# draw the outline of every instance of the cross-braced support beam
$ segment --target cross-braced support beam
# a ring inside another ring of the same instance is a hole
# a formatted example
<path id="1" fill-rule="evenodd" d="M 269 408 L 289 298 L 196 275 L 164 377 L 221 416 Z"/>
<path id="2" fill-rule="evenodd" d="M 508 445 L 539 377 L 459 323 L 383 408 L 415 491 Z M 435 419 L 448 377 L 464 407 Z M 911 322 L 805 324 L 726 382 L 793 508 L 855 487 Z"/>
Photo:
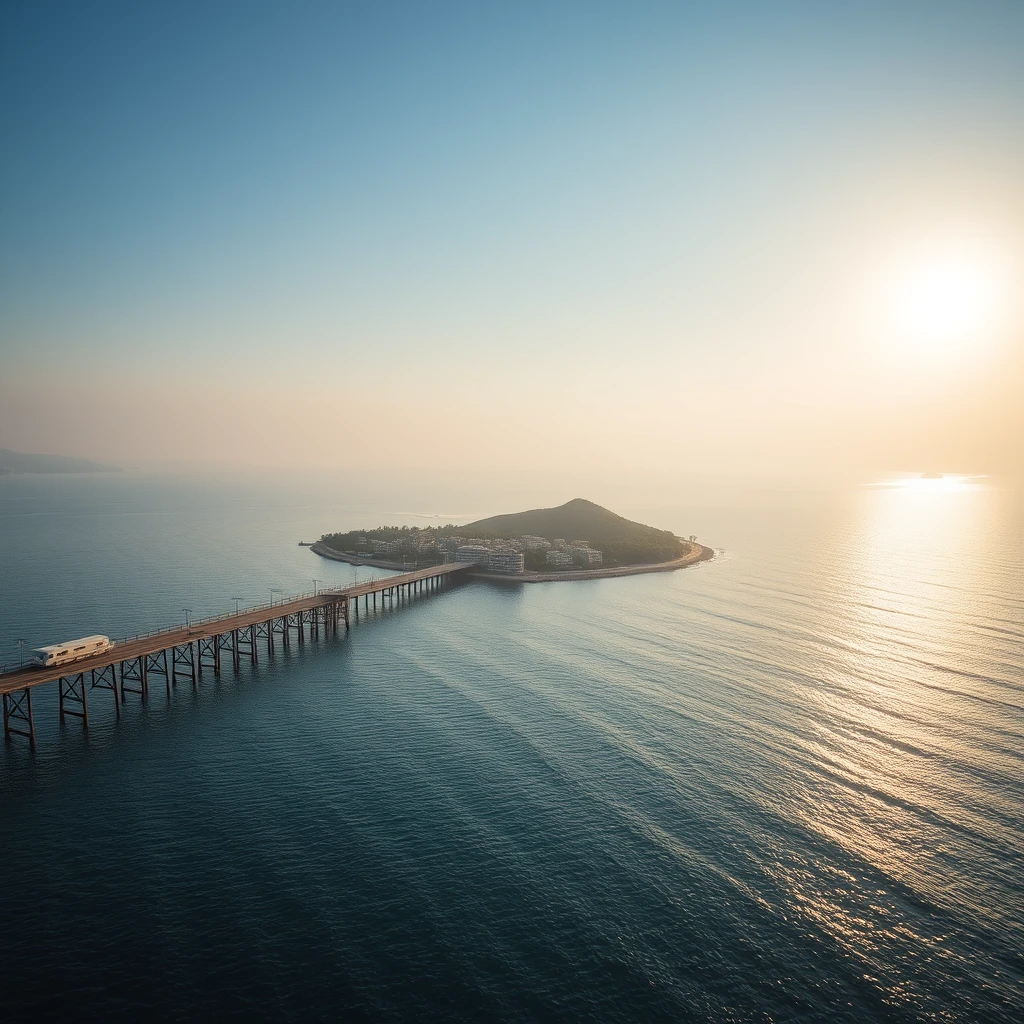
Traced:
<path id="1" fill-rule="evenodd" d="M 185 644 L 176 646 L 172 649 L 171 678 L 171 683 L 175 685 L 179 677 L 191 681 L 193 689 L 197 688 L 198 679 L 195 649 L 195 644 L 190 642 Z"/>
<path id="2" fill-rule="evenodd" d="M 221 649 L 231 651 L 233 668 L 237 672 L 240 668 L 241 657 L 243 653 L 249 655 L 251 663 L 256 664 L 258 660 L 258 653 L 256 643 L 256 631 L 255 626 L 244 626 L 233 630 L 221 637 Z"/>
<path id="3" fill-rule="evenodd" d="M 145 655 L 138 658 L 125 660 L 120 663 L 120 672 L 121 702 L 125 702 L 125 693 L 138 693 L 144 703 L 148 696 L 148 679 Z M 130 683 L 137 684 L 133 686 L 126 685 Z"/>
<path id="4" fill-rule="evenodd" d="M 202 674 L 204 668 L 210 668 L 216 676 L 220 674 L 220 663 L 221 637 L 217 635 L 209 638 L 202 638 L 198 640 L 198 674 Z"/>
<path id="5" fill-rule="evenodd" d="M 236 632 L 237 638 L 238 655 L 248 652 L 251 664 L 258 664 L 257 630 L 255 625 L 251 625 L 240 627 Z"/>
<path id="6" fill-rule="evenodd" d="M 288 616 L 286 615 L 271 620 L 271 635 L 276 634 L 280 636 L 283 647 L 287 648 L 289 644 Z"/>
<path id="7" fill-rule="evenodd" d="M 230 652 L 232 660 L 232 667 L 237 672 L 239 668 L 238 645 L 238 630 L 232 630 L 221 635 L 219 639 L 220 650 L 226 652 Z"/>
<path id="8" fill-rule="evenodd" d="M 91 671 L 90 689 L 103 688 L 111 690 L 114 696 L 114 703 L 116 716 L 119 720 L 120 712 L 120 703 L 118 699 L 116 670 L 115 665 L 111 664 L 100 669 L 95 669 Z"/>
<path id="9" fill-rule="evenodd" d="M 161 675 L 165 678 L 166 690 L 168 698 L 171 696 L 171 683 L 172 679 L 168 664 L 167 649 L 145 655 L 145 667 L 147 675 Z"/>
<path id="10" fill-rule="evenodd" d="M 35 740 L 34 719 L 32 709 L 31 688 L 3 694 L 2 699 L 5 739 L 10 740 L 14 734 L 28 739 L 32 748 L 35 748 Z"/>
<path id="11" fill-rule="evenodd" d="M 274 649 L 274 639 L 273 618 L 261 623 L 257 623 L 255 627 L 257 639 L 265 640 L 268 655 L 273 653 Z"/>
<path id="12" fill-rule="evenodd" d="M 64 724 L 65 716 L 69 715 L 80 718 L 84 728 L 88 728 L 88 718 L 87 691 L 84 673 L 78 673 L 72 676 L 62 677 L 58 680 L 59 692 L 59 709 L 60 723 Z"/>

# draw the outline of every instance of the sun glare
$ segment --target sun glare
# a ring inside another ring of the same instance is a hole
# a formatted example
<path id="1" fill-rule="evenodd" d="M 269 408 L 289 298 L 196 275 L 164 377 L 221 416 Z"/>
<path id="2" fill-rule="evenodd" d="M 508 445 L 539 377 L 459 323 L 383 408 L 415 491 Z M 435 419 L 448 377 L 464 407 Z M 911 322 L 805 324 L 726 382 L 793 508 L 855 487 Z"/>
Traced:
<path id="1" fill-rule="evenodd" d="M 987 254 L 966 249 L 932 253 L 905 263 L 903 271 L 891 273 L 887 316 L 892 340 L 912 350 L 921 350 L 930 354 L 972 353 L 992 342 L 1000 329 L 1006 310 L 1006 276 L 998 262 Z"/>
<path id="2" fill-rule="evenodd" d="M 995 324 L 998 303 L 995 282 L 984 268 L 953 260 L 948 260 L 918 269 L 907 281 L 899 310 L 901 324 L 914 339 L 931 344 L 969 343 L 989 333 Z"/>

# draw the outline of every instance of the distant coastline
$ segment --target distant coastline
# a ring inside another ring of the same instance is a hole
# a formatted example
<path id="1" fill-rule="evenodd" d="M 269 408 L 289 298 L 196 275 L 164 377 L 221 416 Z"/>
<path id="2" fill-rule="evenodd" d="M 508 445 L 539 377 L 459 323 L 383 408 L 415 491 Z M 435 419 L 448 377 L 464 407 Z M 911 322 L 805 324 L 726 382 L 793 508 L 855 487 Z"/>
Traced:
<path id="1" fill-rule="evenodd" d="M 43 474 L 74 474 L 123 472 L 120 468 L 81 458 L 47 454 L 17 452 L 0 447 L 0 475 Z"/>
<path id="2" fill-rule="evenodd" d="M 714 549 L 701 544 L 679 539 L 690 548 L 686 553 L 675 559 L 658 563 L 556 572 L 536 572 L 526 571 L 514 574 L 495 573 L 482 569 L 468 573 L 469 578 L 504 583 L 570 582 L 672 571 L 710 560 L 715 556 Z M 318 541 L 310 545 L 310 550 L 322 557 L 358 566 L 365 566 L 400 571 L 409 571 L 410 565 L 383 559 L 369 558 L 337 551 Z"/>

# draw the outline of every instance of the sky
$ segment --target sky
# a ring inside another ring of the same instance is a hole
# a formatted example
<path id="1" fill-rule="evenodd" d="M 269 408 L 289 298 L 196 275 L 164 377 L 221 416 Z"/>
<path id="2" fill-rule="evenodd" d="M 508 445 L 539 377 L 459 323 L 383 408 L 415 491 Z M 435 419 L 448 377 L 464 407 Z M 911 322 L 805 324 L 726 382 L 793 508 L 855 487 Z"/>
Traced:
<path id="1" fill-rule="evenodd" d="M 0 9 L 0 89 L 6 101 L 0 170 L 0 447 L 92 457 L 131 467 L 287 467 L 372 474 L 442 468 L 447 472 L 646 481 L 651 492 L 683 474 L 863 476 L 898 470 L 1021 475 L 1024 458 L 1024 4 L 1011 0 L 767 3 L 287 3 L 61 4 L 33 1 Z"/>

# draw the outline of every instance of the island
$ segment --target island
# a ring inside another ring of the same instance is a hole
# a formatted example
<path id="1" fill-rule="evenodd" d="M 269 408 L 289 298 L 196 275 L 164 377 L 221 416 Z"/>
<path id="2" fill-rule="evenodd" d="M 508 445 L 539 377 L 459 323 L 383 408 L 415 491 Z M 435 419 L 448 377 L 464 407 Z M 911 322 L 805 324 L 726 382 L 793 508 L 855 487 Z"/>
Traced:
<path id="1" fill-rule="evenodd" d="M 59 455 L 21 453 L 0 447 L 0 474 L 18 474 L 93 473 L 122 472 L 119 468 L 106 465 L 86 459 Z"/>
<path id="2" fill-rule="evenodd" d="M 632 521 L 581 497 L 560 506 L 495 516 L 461 526 L 450 524 L 439 527 L 380 527 L 324 535 L 310 547 L 317 555 L 354 564 L 404 570 L 445 562 L 464 562 L 477 566 L 474 577 L 521 582 L 543 582 L 617 576 L 673 570 L 711 559 L 715 550 L 697 543 L 696 537 L 682 538 L 670 532 Z"/>

